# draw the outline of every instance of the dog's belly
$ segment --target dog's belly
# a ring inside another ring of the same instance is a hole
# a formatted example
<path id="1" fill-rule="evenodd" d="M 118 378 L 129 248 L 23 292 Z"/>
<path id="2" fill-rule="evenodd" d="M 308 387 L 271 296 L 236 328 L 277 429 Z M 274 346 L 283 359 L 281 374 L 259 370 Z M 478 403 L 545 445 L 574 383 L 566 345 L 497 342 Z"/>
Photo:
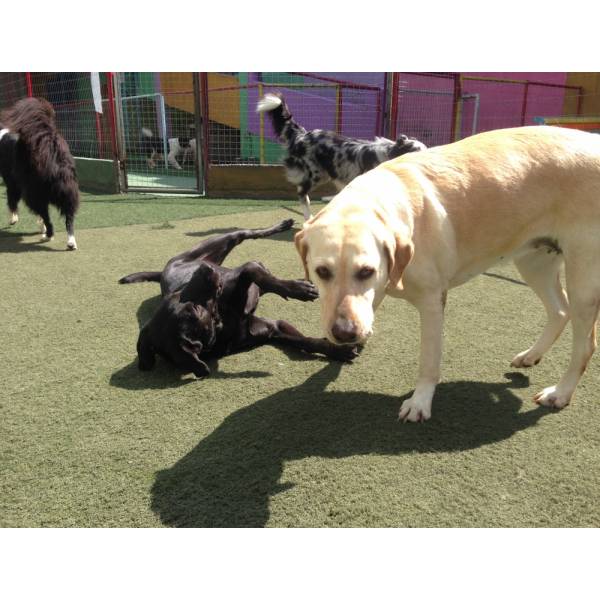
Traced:
<path id="1" fill-rule="evenodd" d="M 553 238 L 547 236 L 545 237 L 537 237 L 530 239 L 513 249 L 504 252 L 500 252 L 484 257 L 480 257 L 455 273 L 449 282 L 449 288 L 453 288 L 463 284 L 480 274 L 495 266 L 517 260 L 526 255 L 536 252 L 552 252 L 557 254 L 561 254 L 561 250 L 558 244 L 558 241 Z"/>

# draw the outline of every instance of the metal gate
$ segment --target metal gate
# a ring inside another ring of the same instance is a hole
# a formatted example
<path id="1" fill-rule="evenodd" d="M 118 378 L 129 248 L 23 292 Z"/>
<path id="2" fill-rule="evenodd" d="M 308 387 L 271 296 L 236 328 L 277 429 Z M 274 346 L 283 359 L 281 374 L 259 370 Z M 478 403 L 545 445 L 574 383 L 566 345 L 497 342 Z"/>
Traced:
<path id="1" fill-rule="evenodd" d="M 199 78 L 195 73 L 132 73 L 117 73 L 115 91 L 118 109 L 120 153 L 123 167 L 126 190 L 146 192 L 204 194 L 205 190 L 204 180 L 201 108 Z"/>

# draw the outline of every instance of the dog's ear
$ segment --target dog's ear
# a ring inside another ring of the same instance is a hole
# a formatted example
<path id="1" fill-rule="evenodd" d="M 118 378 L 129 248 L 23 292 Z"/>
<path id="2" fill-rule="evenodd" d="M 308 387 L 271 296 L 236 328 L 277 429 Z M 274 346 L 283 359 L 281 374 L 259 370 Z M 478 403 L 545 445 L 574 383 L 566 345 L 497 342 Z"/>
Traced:
<path id="1" fill-rule="evenodd" d="M 310 280 L 307 263 L 307 259 L 308 247 L 306 242 L 304 238 L 305 236 L 305 230 L 303 229 L 295 234 L 294 240 L 297 251 L 301 258 L 303 264 L 305 275 L 305 280 Z"/>
<path id="2" fill-rule="evenodd" d="M 151 342 L 150 334 L 147 328 L 143 328 L 140 332 L 137 343 L 138 361 L 138 365 L 139 369 L 144 371 L 153 369 L 155 362 L 155 349 Z"/>
<path id="3" fill-rule="evenodd" d="M 199 341 L 195 341 L 191 339 L 186 335 L 182 334 L 179 338 L 179 344 L 182 350 L 189 354 L 194 355 L 201 353 L 203 348 L 203 344 Z"/>
<path id="4" fill-rule="evenodd" d="M 403 289 L 402 280 L 402 276 L 414 253 L 414 245 L 404 227 L 395 232 L 394 236 L 384 242 L 384 247 L 388 261 L 388 274 L 389 286 L 401 290 Z"/>

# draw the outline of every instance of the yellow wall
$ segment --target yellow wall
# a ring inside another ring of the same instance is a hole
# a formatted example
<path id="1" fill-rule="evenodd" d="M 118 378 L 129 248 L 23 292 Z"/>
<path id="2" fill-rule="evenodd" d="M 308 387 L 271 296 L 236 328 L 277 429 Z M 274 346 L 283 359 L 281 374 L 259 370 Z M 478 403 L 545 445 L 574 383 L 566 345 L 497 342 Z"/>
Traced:
<path id="1" fill-rule="evenodd" d="M 192 73 L 181 72 L 160 73 L 161 92 L 165 95 L 165 102 L 170 106 L 194 114 L 194 108 L 193 85 Z M 190 93 L 180 94 L 173 94 L 173 92 L 182 92 L 182 91 Z"/>
<path id="2" fill-rule="evenodd" d="M 208 73 L 209 105 L 209 116 L 210 120 L 215 121 L 236 129 L 240 129 L 240 93 L 239 89 L 219 91 L 210 91 L 216 88 L 239 86 L 238 79 L 234 76 L 215 73 Z"/>
<path id="3" fill-rule="evenodd" d="M 234 76 L 215 73 L 208 73 L 209 105 L 209 119 L 239 130 L 240 126 L 240 96 L 239 89 L 219 91 L 210 91 L 216 88 L 239 86 L 238 79 Z M 193 82 L 191 73 L 182 72 L 160 73 L 161 90 L 165 97 L 166 104 L 173 107 L 190 113 L 194 113 Z M 173 94 L 180 91 L 191 92 L 186 94 Z"/>
<path id="4" fill-rule="evenodd" d="M 568 85 L 583 86 L 583 96 L 581 116 L 600 116 L 600 73 L 580 72 L 568 73 L 566 83 Z M 568 115 L 576 115 L 577 106 L 575 100 L 566 98 L 564 105 L 563 114 Z"/>

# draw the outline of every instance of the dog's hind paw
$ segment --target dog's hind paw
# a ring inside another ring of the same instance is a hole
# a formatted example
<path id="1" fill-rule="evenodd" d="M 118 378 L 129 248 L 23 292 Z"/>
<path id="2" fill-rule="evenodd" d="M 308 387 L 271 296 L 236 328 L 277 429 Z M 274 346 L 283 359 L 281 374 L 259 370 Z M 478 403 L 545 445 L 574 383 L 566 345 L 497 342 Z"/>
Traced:
<path id="1" fill-rule="evenodd" d="M 17 213 L 10 213 L 9 220 L 9 224 L 10 226 L 14 225 L 19 221 L 19 217 Z"/>
<path id="2" fill-rule="evenodd" d="M 276 227 L 277 231 L 281 232 L 286 231 L 292 228 L 294 224 L 294 219 L 289 218 L 291 219 L 282 220 Z"/>

